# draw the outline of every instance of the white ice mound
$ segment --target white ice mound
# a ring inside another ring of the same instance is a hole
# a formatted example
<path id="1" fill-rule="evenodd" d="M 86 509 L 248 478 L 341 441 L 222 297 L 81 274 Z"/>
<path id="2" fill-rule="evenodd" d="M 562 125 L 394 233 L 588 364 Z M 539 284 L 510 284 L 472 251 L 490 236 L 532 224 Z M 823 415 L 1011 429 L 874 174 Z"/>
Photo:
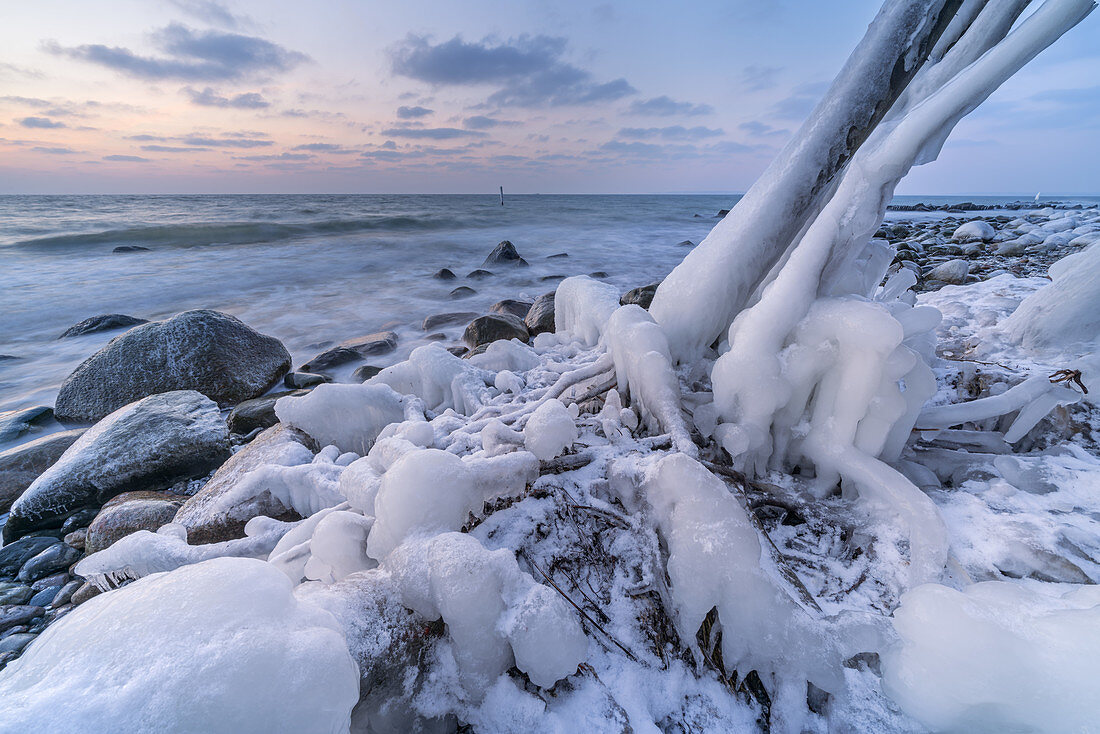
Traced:
<path id="1" fill-rule="evenodd" d="M 1028 348 L 1068 349 L 1074 346 L 1095 349 L 1100 337 L 1100 243 L 1062 259 L 1052 265 L 1049 271 L 1052 282 L 1027 297 L 1003 324 L 1002 328 L 1013 339 Z"/>
<path id="2" fill-rule="evenodd" d="M 982 241 L 987 242 L 993 239 L 995 232 L 994 228 L 988 223 L 982 220 L 973 220 L 962 225 L 956 229 L 952 236 L 955 241 L 962 242 Z"/>
<path id="3" fill-rule="evenodd" d="M 619 306 L 620 295 L 618 289 L 610 285 L 586 276 L 573 276 L 562 281 L 557 288 L 555 296 L 555 332 L 559 334 L 567 333 L 588 346 L 593 346 L 598 342 L 611 315 Z"/>
<path id="4" fill-rule="evenodd" d="M 484 503 L 502 496 L 519 495 L 538 475 L 538 460 L 529 452 L 519 451 L 491 458 L 475 459 L 461 459 L 453 454 L 437 449 L 406 450 L 384 472 L 374 500 L 375 523 L 368 540 L 368 554 L 379 562 L 414 533 L 433 533 L 460 530 L 471 512 L 480 511 Z"/>
<path id="5" fill-rule="evenodd" d="M 532 413 L 523 430 L 525 448 L 541 461 L 548 461 L 559 455 L 578 438 L 578 432 L 573 419 L 565 405 L 555 398 L 544 403 Z"/>
<path id="6" fill-rule="evenodd" d="M 796 710 L 804 708 L 805 680 L 835 694 L 844 689 L 843 661 L 855 653 L 877 650 L 880 642 L 871 624 L 851 618 L 815 619 L 777 583 L 776 576 L 765 571 L 760 541 L 744 509 L 724 484 L 702 465 L 684 455 L 676 453 L 661 460 L 647 474 L 643 488 L 657 524 L 669 547 L 668 573 L 680 634 L 692 640 L 711 609 L 716 607 L 722 627 L 722 656 L 726 670 L 757 670 L 760 674 L 775 673 L 788 684 L 783 690 L 795 696 L 783 703 Z"/>
<path id="7" fill-rule="evenodd" d="M 263 561 L 224 557 L 150 577 L 90 600 L 42 633 L 17 660 L 0 673 L 0 732 L 21 732 L 62 728 L 73 731 L 134 733 L 156 731 L 240 734 L 244 732 L 346 733 L 359 693 L 359 675 L 336 621 L 329 613 L 295 598 L 287 576 Z"/>
<path id="8" fill-rule="evenodd" d="M 280 421 L 300 429 L 311 436 L 321 445 L 335 445 L 342 451 L 352 451 L 361 455 L 366 453 L 382 429 L 390 423 L 402 421 L 405 416 L 401 395 L 382 384 L 345 384 L 327 383 L 316 386 L 308 395 L 282 397 L 276 403 L 275 412 Z"/>
<path id="9" fill-rule="evenodd" d="M 885 688 L 909 715 L 936 731 L 1001 732 L 1082 732 L 1095 730 L 1100 712 L 1100 586 L 1079 587 L 1060 596 L 1046 596 L 1013 583 L 992 581 L 973 585 L 961 591 L 930 583 L 904 594 L 893 621 L 902 642 L 882 658 Z"/>
<path id="10" fill-rule="evenodd" d="M 401 588 L 402 604 L 429 620 L 443 618 L 454 647 L 454 656 L 463 677 L 464 686 L 471 695 L 480 699 L 486 687 L 515 663 L 538 686 L 549 687 L 562 678 L 572 674 L 587 655 L 588 641 L 572 608 L 554 591 L 537 583 L 519 568 L 513 553 L 504 549 L 489 551 L 469 534 L 445 533 L 428 539 L 411 541 L 396 549 L 385 564 Z"/>
<path id="11" fill-rule="evenodd" d="M 430 344 L 414 349 L 407 360 L 386 368 L 366 382 L 364 386 L 387 385 L 402 395 L 417 395 L 429 409 L 439 411 L 452 408 L 458 413 L 469 415 L 481 408 L 492 395 L 489 386 L 495 383 L 494 373 L 455 356 L 437 344 Z"/>

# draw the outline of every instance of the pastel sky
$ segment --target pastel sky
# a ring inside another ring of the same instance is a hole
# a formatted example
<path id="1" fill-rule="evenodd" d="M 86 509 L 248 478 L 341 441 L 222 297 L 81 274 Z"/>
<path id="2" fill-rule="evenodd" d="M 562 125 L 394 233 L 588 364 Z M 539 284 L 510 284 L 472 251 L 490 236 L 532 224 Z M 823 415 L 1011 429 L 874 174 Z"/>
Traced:
<path id="1" fill-rule="evenodd" d="M 287 192 L 486 192 L 502 185 L 511 192 L 728 192 L 746 189 L 812 108 L 878 8 L 879 0 L 741 0 L 590 2 L 367 0 L 114 0 L 110 2 L 38 0 L 5 5 L 0 32 L 0 193 Z M 1095 13 L 1015 77 L 958 127 L 937 162 L 913 170 L 900 193 L 1099 194 L 1100 176 L 1100 13 Z"/>

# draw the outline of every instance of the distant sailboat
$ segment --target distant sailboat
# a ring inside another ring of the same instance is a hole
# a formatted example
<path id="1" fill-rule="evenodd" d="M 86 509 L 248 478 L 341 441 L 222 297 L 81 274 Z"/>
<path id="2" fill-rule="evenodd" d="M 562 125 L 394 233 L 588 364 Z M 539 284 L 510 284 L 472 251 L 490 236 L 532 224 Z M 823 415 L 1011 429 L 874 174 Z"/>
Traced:
<path id="1" fill-rule="evenodd" d="M 1041 191 L 1036 193 L 1034 201 L 1037 202 L 1039 201 Z"/>

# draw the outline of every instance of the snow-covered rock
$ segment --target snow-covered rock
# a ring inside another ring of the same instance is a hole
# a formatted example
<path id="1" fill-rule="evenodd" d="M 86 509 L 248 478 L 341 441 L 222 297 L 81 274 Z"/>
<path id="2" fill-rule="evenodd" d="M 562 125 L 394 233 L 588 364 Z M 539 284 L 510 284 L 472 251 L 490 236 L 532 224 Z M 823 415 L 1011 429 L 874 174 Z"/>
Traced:
<path id="1" fill-rule="evenodd" d="M 263 561 L 223 558 L 150 577 L 89 600 L 41 634 L 19 659 L 0 672 L 0 731 L 52 730 L 60 725 L 85 731 L 122 732 L 168 731 L 218 733 L 294 731 L 327 734 L 346 730 L 359 693 L 359 674 L 347 648 L 341 628 L 331 614 L 293 596 L 291 583 L 276 569 Z"/>
<path id="2" fill-rule="evenodd" d="M 319 385 L 306 395 L 281 397 L 276 403 L 275 412 L 281 422 L 302 430 L 321 445 L 335 445 L 343 451 L 351 451 L 365 455 L 385 425 L 403 420 L 404 410 L 401 395 L 385 385 L 373 381 L 359 385 L 330 383 Z"/>
<path id="3" fill-rule="evenodd" d="M 926 276 L 929 280 L 935 280 L 950 284 L 958 284 L 965 283 L 966 279 L 969 274 L 969 262 L 963 259 L 954 259 L 943 263 L 931 269 Z"/>
<path id="4" fill-rule="evenodd" d="M 958 242 L 967 242 L 978 241 L 987 242 L 993 239 L 995 232 L 994 228 L 987 222 L 980 220 L 973 220 L 962 225 L 955 230 L 951 238 Z"/>
<path id="5" fill-rule="evenodd" d="M 35 480 L 12 506 L 10 516 L 4 528 L 4 539 L 9 541 L 35 528 L 57 526 L 73 511 L 99 505 L 121 492 L 153 488 L 159 489 L 176 481 L 201 476 L 221 464 L 229 455 L 228 432 L 215 402 L 194 391 L 176 391 L 151 396 L 116 410 L 83 434 L 54 464 Z"/>
<path id="6" fill-rule="evenodd" d="M 523 430 L 524 447 L 542 461 L 548 461 L 559 455 L 577 439 L 578 433 L 573 418 L 565 406 L 558 400 L 549 400 L 534 411 Z"/>

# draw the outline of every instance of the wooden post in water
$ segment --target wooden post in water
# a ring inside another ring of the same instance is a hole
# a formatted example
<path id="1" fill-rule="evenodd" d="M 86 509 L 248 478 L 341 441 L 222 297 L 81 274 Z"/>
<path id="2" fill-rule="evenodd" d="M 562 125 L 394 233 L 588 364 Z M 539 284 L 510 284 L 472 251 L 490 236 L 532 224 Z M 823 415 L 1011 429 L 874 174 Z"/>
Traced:
<path id="1" fill-rule="evenodd" d="M 500 190 L 500 200 L 501 206 L 504 206 L 504 199 L 503 188 L 501 185 Z"/>

